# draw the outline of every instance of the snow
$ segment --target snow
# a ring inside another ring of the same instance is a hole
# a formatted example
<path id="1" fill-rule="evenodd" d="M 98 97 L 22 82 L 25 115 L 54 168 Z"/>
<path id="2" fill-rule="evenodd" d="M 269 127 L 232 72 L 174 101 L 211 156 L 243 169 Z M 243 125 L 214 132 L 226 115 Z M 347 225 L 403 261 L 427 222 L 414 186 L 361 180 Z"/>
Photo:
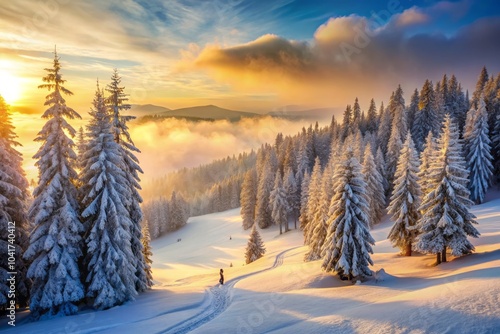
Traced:
<path id="1" fill-rule="evenodd" d="M 494 333 L 500 331 L 500 314 L 498 307 L 500 300 L 500 192 L 489 192 L 484 204 L 472 207 L 472 212 L 478 217 L 480 237 L 471 241 L 477 249 L 474 254 L 458 258 L 449 257 L 449 262 L 434 267 L 435 255 L 419 255 L 402 258 L 387 239 L 392 223 L 387 215 L 370 231 L 376 242 L 372 258 L 375 264 L 371 269 L 377 272 L 376 278 L 359 284 L 339 280 L 336 276 L 321 271 L 321 261 L 302 262 L 307 247 L 303 246 L 302 232 L 294 229 L 280 236 L 277 225 L 260 232 L 267 250 L 265 256 L 251 264 L 244 265 L 244 251 L 250 232 L 242 230 L 239 209 L 209 215 L 190 218 L 187 225 L 175 232 L 153 241 L 153 273 L 156 284 L 152 290 L 140 295 L 135 301 L 104 311 L 83 310 L 77 315 L 27 324 L 26 313 L 17 313 L 17 328 L 8 327 L 5 316 L 0 321 L 0 333 L 138 333 L 354 333 Z M 221 287 L 218 282 L 220 268 L 224 269 L 226 282 Z"/>

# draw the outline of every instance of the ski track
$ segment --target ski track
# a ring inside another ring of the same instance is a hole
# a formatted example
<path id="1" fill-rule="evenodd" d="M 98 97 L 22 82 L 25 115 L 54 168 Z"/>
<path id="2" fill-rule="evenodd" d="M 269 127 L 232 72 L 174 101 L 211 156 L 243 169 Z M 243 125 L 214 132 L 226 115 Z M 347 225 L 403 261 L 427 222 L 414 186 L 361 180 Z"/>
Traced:
<path id="1" fill-rule="evenodd" d="M 226 310 L 230 306 L 232 297 L 233 288 L 239 281 L 254 275 L 277 268 L 283 264 L 284 255 L 288 252 L 302 246 L 297 246 L 283 251 L 276 256 L 274 263 L 271 267 L 252 273 L 246 274 L 230 280 L 225 284 L 221 286 L 219 285 L 209 288 L 205 292 L 210 303 L 204 310 L 192 317 L 162 331 L 158 332 L 158 334 L 168 334 L 172 333 L 179 334 L 184 334 L 194 330 L 212 320 Z"/>

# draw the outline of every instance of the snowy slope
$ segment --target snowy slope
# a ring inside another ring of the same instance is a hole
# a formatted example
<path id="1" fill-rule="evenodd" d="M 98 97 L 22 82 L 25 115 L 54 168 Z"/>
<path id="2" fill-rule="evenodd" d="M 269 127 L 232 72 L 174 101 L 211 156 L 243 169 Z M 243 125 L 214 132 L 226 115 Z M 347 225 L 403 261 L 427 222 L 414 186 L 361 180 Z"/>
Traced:
<path id="1" fill-rule="evenodd" d="M 27 324 L 18 314 L 18 326 L 14 329 L 7 327 L 5 319 L 0 322 L 0 333 L 188 333 L 397 333 L 500 333 L 500 194 L 490 194 L 485 204 L 474 207 L 473 211 L 478 217 L 481 238 L 472 241 L 476 247 L 476 254 L 452 260 L 437 267 L 432 266 L 434 256 L 399 257 L 386 238 L 392 223 L 387 218 L 371 232 L 377 242 L 373 257 L 377 279 L 356 286 L 321 271 L 319 261 L 307 263 L 302 261 L 306 248 L 302 244 L 302 232 L 293 230 L 281 236 L 275 227 L 261 232 L 268 251 L 263 258 L 249 265 L 244 265 L 244 250 L 249 231 L 242 231 L 238 209 L 220 213 L 191 218 L 183 229 L 153 241 L 155 288 L 139 297 L 135 302 L 101 312 L 83 311 L 80 315 Z M 224 268 L 226 283 L 223 287 L 217 284 L 219 268 Z"/>

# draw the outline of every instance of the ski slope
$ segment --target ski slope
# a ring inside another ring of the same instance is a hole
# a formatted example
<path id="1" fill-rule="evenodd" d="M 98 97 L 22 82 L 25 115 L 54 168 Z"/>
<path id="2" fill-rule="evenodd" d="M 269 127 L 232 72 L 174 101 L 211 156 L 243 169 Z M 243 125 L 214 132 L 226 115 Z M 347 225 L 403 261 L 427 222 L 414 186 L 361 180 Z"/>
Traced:
<path id="1" fill-rule="evenodd" d="M 181 230 L 153 241 L 155 287 L 132 302 L 104 311 L 82 310 L 78 315 L 33 323 L 27 323 L 26 313 L 18 313 L 16 329 L 7 326 L 5 318 L 0 321 L 0 333 L 261 333 L 500 333 L 500 193 L 490 193 L 486 203 L 472 208 L 478 219 L 481 237 L 473 240 L 476 250 L 474 254 L 449 261 L 439 266 L 433 266 L 434 256 L 417 255 L 410 258 L 401 257 L 386 238 L 391 225 L 388 217 L 371 231 L 376 243 L 373 254 L 375 278 L 357 286 L 322 272 L 320 261 L 305 263 L 301 260 L 306 252 L 301 231 L 293 230 L 280 236 L 276 227 L 261 232 L 267 251 L 264 257 L 249 265 L 244 265 L 244 251 L 249 231 L 242 231 L 239 209 L 193 218 Z M 224 269 L 226 284 L 219 286 L 218 281 L 220 268 Z"/>

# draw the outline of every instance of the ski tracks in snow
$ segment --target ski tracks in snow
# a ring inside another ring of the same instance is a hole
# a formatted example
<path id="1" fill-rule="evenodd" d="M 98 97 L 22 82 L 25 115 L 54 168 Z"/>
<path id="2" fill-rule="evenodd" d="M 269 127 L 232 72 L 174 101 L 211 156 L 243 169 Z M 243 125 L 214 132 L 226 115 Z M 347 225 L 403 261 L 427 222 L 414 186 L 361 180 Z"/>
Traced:
<path id="1" fill-rule="evenodd" d="M 207 299 L 209 300 L 209 305 L 202 310 L 201 312 L 190 318 L 172 326 L 163 331 L 162 331 L 157 334 L 168 334 L 172 333 L 179 334 L 184 334 L 196 329 L 215 318 L 227 309 L 231 303 L 234 285 L 244 279 L 257 274 L 277 268 L 283 264 L 284 256 L 286 253 L 302 246 L 298 246 L 285 250 L 277 255 L 272 266 L 268 268 L 252 273 L 246 274 L 227 281 L 225 285 L 217 285 L 206 290 Z"/>

